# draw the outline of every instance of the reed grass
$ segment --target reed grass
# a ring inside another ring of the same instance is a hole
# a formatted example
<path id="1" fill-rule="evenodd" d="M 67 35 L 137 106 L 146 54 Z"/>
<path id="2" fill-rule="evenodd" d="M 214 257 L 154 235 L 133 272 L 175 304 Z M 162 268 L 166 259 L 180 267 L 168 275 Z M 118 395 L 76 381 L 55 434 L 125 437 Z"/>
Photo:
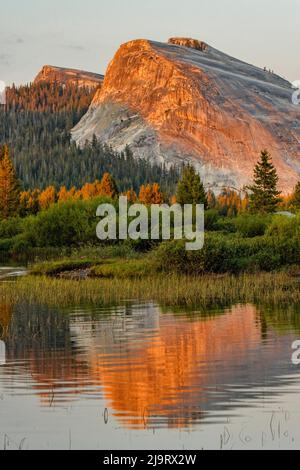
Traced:
<path id="1" fill-rule="evenodd" d="M 18 303 L 22 302 L 53 306 L 68 306 L 88 304 L 119 304 L 127 300 L 154 301 L 166 306 L 195 306 L 228 305 L 234 303 L 250 303 L 289 304 L 293 302 L 300 302 L 300 280 L 284 272 L 276 273 L 247 274 L 236 276 L 231 275 L 194 277 L 182 275 L 160 275 L 131 279 L 90 279 L 79 281 L 67 280 L 45 277 L 37 277 L 29 276 L 13 282 L 5 282 L 0 284 L 0 295 L 4 302 Z"/>
<path id="2" fill-rule="evenodd" d="M 65 259 L 57 261 L 45 261 L 41 263 L 36 264 L 30 268 L 30 274 L 35 275 L 54 276 L 67 271 L 71 271 L 89 268 L 93 265 L 92 261 L 86 259 L 73 261 L 69 259 Z"/>

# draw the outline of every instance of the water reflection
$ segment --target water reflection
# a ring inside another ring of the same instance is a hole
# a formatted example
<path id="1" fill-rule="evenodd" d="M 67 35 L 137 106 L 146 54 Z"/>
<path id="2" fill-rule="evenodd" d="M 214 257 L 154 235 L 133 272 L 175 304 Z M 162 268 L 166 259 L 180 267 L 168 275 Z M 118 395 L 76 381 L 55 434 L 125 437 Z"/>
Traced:
<path id="1" fill-rule="evenodd" d="M 264 395 L 266 400 L 271 400 L 288 385 L 299 379 L 293 376 L 295 369 L 291 364 L 291 344 L 298 330 L 299 307 L 293 306 L 283 311 L 246 305 L 239 305 L 223 311 L 211 311 L 206 314 L 191 312 L 175 313 L 161 310 L 157 305 L 129 305 L 104 309 L 88 308 L 69 311 L 62 311 L 24 305 L 10 306 L 2 304 L 0 308 L 0 337 L 5 340 L 7 357 L 5 366 L 0 367 L 0 383 L 4 393 L 17 397 L 36 396 L 39 400 L 38 407 L 48 409 L 58 409 L 77 401 L 84 407 L 93 400 L 104 400 L 106 407 L 123 427 L 128 429 L 167 428 L 196 429 L 198 423 L 223 420 L 225 414 L 242 406 L 251 406 L 251 400 Z M 5 402 L 0 403 L 0 416 Z M 12 409 L 10 419 L 15 419 Z M 268 388 L 273 391 L 268 396 Z"/>
<path id="2" fill-rule="evenodd" d="M 5 266 L 5 267 L 0 265 L 0 279 L 1 281 L 10 279 L 11 280 L 15 278 L 25 276 L 27 273 L 26 268 L 22 267 L 12 266 Z"/>
<path id="3" fill-rule="evenodd" d="M 11 322 L 12 314 L 13 309 L 11 305 L 7 304 L 0 304 L 0 340 L 4 340 L 8 334 L 9 326 Z"/>

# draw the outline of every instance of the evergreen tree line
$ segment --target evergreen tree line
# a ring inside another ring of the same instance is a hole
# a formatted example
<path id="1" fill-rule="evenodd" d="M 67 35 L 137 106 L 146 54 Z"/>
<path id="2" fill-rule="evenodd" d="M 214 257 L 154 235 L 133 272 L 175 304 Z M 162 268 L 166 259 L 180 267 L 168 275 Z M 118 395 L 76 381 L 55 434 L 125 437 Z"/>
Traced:
<path id="1" fill-rule="evenodd" d="M 14 85 L 6 89 L 6 110 L 22 111 L 49 112 L 57 113 L 60 112 L 83 112 L 88 109 L 95 93 L 95 89 L 84 87 L 69 83 L 65 85 L 54 82 L 39 82 L 17 87 Z"/>
<path id="2" fill-rule="evenodd" d="M 87 182 L 91 182 L 101 178 L 108 171 L 115 179 L 120 190 L 124 191 L 131 188 L 138 192 L 141 185 L 156 181 L 167 192 L 172 192 L 178 180 L 179 172 L 175 168 L 167 169 L 160 165 L 153 165 L 143 160 L 135 160 L 128 148 L 123 154 L 118 154 L 111 149 L 95 139 L 82 148 L 78 148 L 71 140 L 71 130 L 86 112 L 96 91 L 72 85 L 63 86 L 56 83 L 41 83 L 20 87 L 13 87 L 7 90 L 7 103 L 5 107 L 0 107 L 0 145 L 7 144 L 11 150 L 11 154 L 15 168 L 24 190 L 36 188 L 43 189 L 53 184 L 58 190 L 61 186 L 72 187 L 81 187 Z"/>
<path id="3" fill-rule="evenodd" d="M 300 181 L 296 186 L 292 195 L 284 198 L 280 197 L 280 193 L 277 189 L 278 177 L 276 169 L 272 162 L 271 155 L 266 151 L 262 151 L 260 161 L 255 165 L 253 184 L 247 188 L 251 193 L 245 193 L 244 198 L 234 190 L 226 188 L 217 196 L 211 191 L 206 192 L 203 182 L 192 165 L 188 165 L 182 168 L 182 173 L 178 182 L 176 192 L 171 194 L 164 193 L 158 183 L 148 183 L 139 187 L 139 192 L 135 191 L 132 186 L 121 192 L 112 175 L 108 171 L 103 174 L 102 181 L 96 180 L 91 183 L 87 182 L 80 189 L 74 186 L 69 189 L 64 185 L 57 189 L 51 184 L 43 190 L 36 188 L 26 191 L 22 190 L 10 155 L 9 146 L 0 146 L 0 218 L 6 219 L 13 216 L 20 215 L 24 217 L 30 214 L 36 214 L 41 210 L 45 210 L 57 202 L 72 200 L 88 200 L 102 196 L 114 199 L 121 193 L 127 196 L 132 203 L 139 201 L 146 204 L 178 203 L 182 205 L 187 204 L 204 204 L 205 209 L 215 209 L 221 216 L 234 216 L 249 211 L 264 214 L 273 213 L 280 209 L 300 210 Z M 126 163 L 131 159 L 135 162 L 129 150 L 126 148 Z M 98 146 L 98 142 L 94 141 L 92 146 Z"/>

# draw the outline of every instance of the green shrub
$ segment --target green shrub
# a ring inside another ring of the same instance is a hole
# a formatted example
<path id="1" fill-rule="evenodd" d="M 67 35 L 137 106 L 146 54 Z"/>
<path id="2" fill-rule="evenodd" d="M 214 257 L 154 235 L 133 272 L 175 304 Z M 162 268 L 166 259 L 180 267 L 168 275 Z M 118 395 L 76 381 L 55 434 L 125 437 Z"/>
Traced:
<path id="1" fill-rule="evenodd" d="M 11 253 L 13 256 L 20 255 L 27 255 L 31 248 L 31 244 L 29 239 L 23 234 L 17 236 L 13 239 L 13 243 L 11 249 Z"/>
<path id="2" fill-rule="evenodd" d="M 185 241 L 175 241 L 162 243 L 155 253 L 157 269 L 164 271 L 198 275 L 206 273 L 222 273 L 228 271 L 234 253 L 233 252 L 234 245 L 228 242 L 219 234 L 206 234 L 205 239 L 205 244 L 203 249 L 198 251 L 186 251 Z"/>
<path id="3" fill-rule="evenodd" d="M 205 230 L 209 231 L 213 231 L 218 230 L 220 217 L 218 211 L 213 209 L 211 209 L 205 211 Z"/>
<path id="4" fill-rule="evenodd" d="M 27 238 L 33 246 L 40 247 L 50 247 L 77 246 L 91 242 L 97 243 L 96 232 L 96 228 L 98 221 L 96 214 L 96 210 L 102 200 L 95 199 L 90 201 L 70 201 L 63 203 L 53 205 L 46 211 L 41 212 L 35 217 L 29 217 L 23 220 L 23 231 Z"/>
<path id="5" fill-rule="evenodd" d="M 254 261 L 257 268 L 259 270 L 268 272 L 269 271 L 273 271 L 281 267 L 282 263 L 282 260 L 280 254 L 274 254 L 274 253 L 271 248 L 268 250 L 259 252 L 258 254 L 253 257 L 253 261 Z"/>
<path id="6" fill-rule="evenodd" d="M 235 223 L 235 219 L 230 217 L 221 217 L 218 221 L 217 226 L 217 230 L 222 232 L 226 234 L 235 233 L 237 231 Z"/>
<path id="7" fill-rule="evenodd" d="M 295 264 L 300 263 L 300 214 L 294 218 L 290 218 L 283 216 L 275 216 L 272 223 L 267 230 L 267 235 L 272 241 L 274 251 L 272 252 L 281 255 L 282 264 Z"/>
<path id="8" fill-rule="evenodd" d="M 272 216 L 268 215 L 250 214 L 244 214 L 237 217 L 234 222 L 237 232 L 242 236 L 246 238 L 250 238 L 259 236 L 263 236 L 265 234 L 268 227 L 272 221 Z"/>
<path id="9" fill-rule="evenodd" d="M 162 243 L 154 253 L 157 269 L 161 271 L 181 273 L 196 275 L 208 273 L 231 273 L 250 272 L 262 270 L 265 271 L 271 271 L 286 265 L 300 261 L 300 239 L 293 238 L 287 241 L 281 242 L 274 237 L 265 237 L 246 238 L 235 236 L 225 236 L 219 233 L 206 233 L 205 238 L 205 244 L 203 249 L 199 251 L 186 251 L 184 241 L 175 241 Z"/>
<path id="10" fill-rule="evenodd" d="M 290 238 L 295 236 L 300 237 L 300 213 L 295 217 L 289 217 L 278 215 L 273 217 L 272 222 L 269 226 L 266 234 L 269 236 L 278 236 L 282 238 Z"/>
<path id="11" fill-rule="evenodd" d="M 22 229 L 22 219 L 18 217 L 14 217 L 16 218 L 11 218 L 3 220 L 0 221 L 0 239 L 4 239 L 13 237 L 21 233 Z"/>
<path id="12" fill-rule="evenodd" d="M 14 242 L 13 239 L 3 239 L 1 240 L 0 241 L 0 252 L 7 254 L 9 254 Z"/>

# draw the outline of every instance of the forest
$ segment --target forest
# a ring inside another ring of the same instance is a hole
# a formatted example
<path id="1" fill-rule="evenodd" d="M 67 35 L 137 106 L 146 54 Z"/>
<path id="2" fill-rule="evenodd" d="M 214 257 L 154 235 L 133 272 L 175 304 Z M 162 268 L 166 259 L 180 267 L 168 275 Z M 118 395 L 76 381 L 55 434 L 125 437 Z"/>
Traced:
<path id="1" fill-rule="evenodd" d="M 172 192 L 178 179 L 178 170 L 157 165 L 151 165 L 144 160 L 138 161 L 132 158 L 131 152 L 126 148 L 123 154 L 118 154 L 95 139 L 92 143 L 87 143 L 83 148 L 79 148 L 71 140 L 70 132 L 87 110 L 96 91 L 70 84 L 64 85 L 53 83 L 41 83 L 18 87 L 13 86 L 7 89 L 6 106 L 0 106 L 0 145 L 6 144 L 10 147 L 12 159 L 20 181 L 24 190 L 37 188 L 42 189 L 52 185 L 58 189 L 63 185 L 69 189 L 74 186 L 78 188 L 87 183 L 101 178 L 105 172 L 109 172 L 116 180 L 120 190 L 126 190 L 132 187 L 136 192 L 142 184 L 158 182 L 165 191 Z"/>

